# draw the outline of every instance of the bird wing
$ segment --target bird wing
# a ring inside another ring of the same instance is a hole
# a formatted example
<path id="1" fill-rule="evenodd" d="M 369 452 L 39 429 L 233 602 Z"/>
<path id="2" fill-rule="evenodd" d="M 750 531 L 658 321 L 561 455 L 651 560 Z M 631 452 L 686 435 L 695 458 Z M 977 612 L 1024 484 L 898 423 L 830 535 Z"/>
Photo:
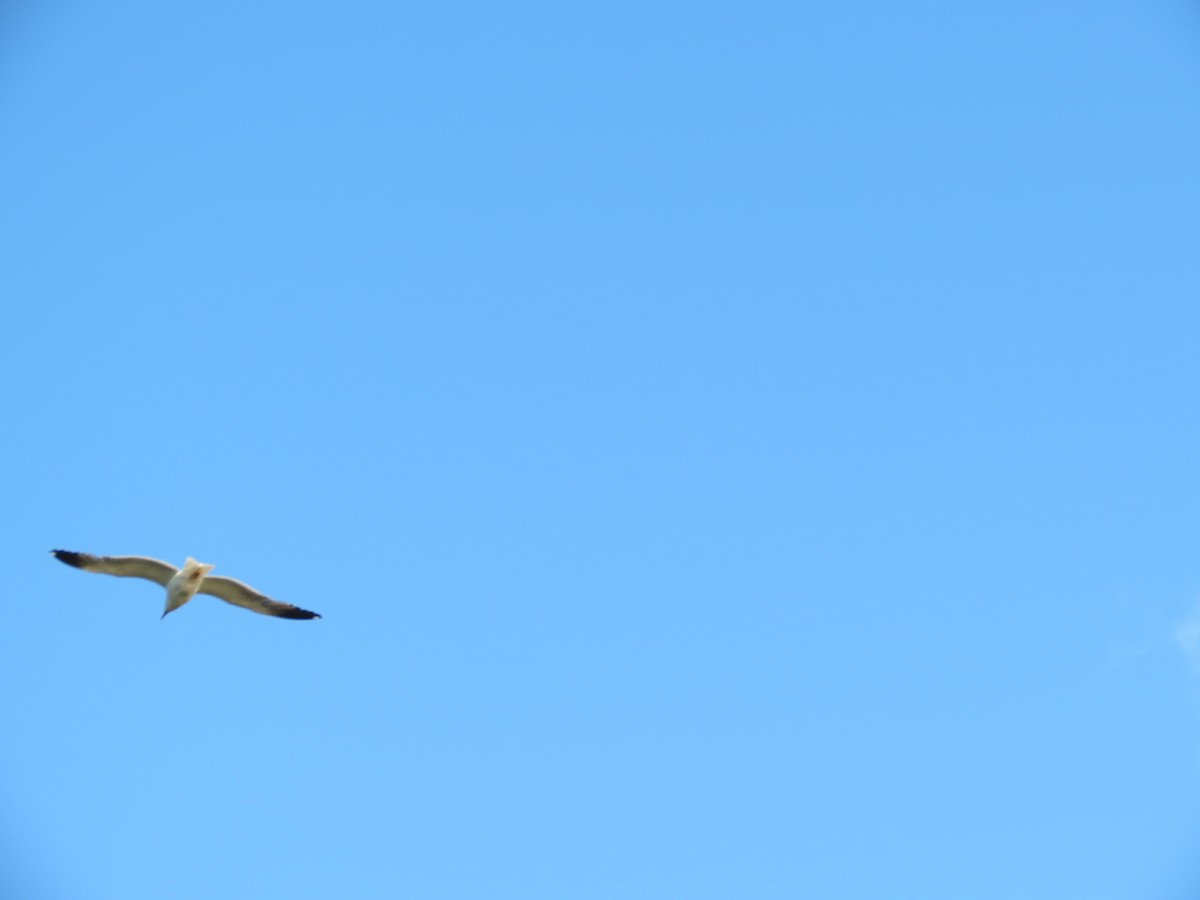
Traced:
<path id="1" fill-rule="evenodd" d="M 151 558 L 130 556 L 112 556 L 98 557 L 90 554 L 61 550 L 52 550 L 52 554 L 61 562 L 86 571 L 124 577 L 144 578 L 164 586 L 178 571 L 177 567 L 165 562 Z"/>
<path id="2" fill-rule="evenodd" d="M 319 614 L 305 610 L 289 604 L 273 600 L 234 579 L 221 576 L 205 576 L 197 593 L 215 596 L 227 602 L 262 614 L 291 619 L 307 619 L 322 618 Z"/>

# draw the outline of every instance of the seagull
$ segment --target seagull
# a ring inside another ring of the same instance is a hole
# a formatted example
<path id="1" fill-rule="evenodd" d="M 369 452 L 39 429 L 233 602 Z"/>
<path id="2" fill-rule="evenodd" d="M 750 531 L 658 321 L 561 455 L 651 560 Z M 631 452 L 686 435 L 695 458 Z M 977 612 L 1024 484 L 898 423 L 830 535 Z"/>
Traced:
<path id="1" fill-rule="evenodd" d="M 321 618 L 319 614 L 285 603 L 273 600 L 232 578 L 208 575 L 215 565 L 199 563 L 189 556 L 179 570 L 169 563 L 151 558 L 131 556 L 98 556 L 62 550 L 51 550 L 54 557 L 63 563 L 86 571 L 124 577 L 144 578 L 166 587 L 166 605 L 162 617 L 184 605 L 197 593 L 215 596 L 229 603 L 261 614 L 290 619 L 308 619 Z"/>

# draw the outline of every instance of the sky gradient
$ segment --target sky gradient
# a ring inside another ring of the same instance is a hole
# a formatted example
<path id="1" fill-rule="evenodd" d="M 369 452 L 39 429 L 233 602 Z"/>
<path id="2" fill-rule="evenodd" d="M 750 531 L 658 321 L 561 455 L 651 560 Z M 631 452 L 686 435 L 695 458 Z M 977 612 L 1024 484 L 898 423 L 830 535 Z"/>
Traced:
<path id="1" fill-rule="evenodd" d="M 8 3 L 0 17 L 0 251 L 5 337 L 0 359 L 1 544 L 7 579 L 0 643 L 0 894 L 40 900 L 773 898 L 1038 900 L 1195 897 L 1200 890 L 1200 352 L 1200 12 L 1185 2 L 641 3 L 80 3 Z M 324 619 L 278 622 L 202 597 L 162 621 L 158 587 L 74 571 L 51 558 L 50 549 L 199 560 Z"/>

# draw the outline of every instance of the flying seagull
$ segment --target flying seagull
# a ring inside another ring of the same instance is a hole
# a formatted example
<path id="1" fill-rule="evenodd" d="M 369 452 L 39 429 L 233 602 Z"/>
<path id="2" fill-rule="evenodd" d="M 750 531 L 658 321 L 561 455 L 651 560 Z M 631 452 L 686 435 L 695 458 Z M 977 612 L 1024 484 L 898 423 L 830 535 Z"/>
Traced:
<path id="1" fill-rule="evenodd" d="M 215 567 L 210 564 L 200 564 L 189 556 L 180 570 L 168 563 L 151 558 L 130 556 L 107 556 L 103 557 L 63 550 L 51 550 L 52 554 L 61 562 L 86 571 L 124 577 L 144 578 L 166 587 L 166 605 L 162 617 L 184 605 L 197 593 L 215 596 L 229 603 L 261 614 L 290 619 L 309 619 L 320 618 L 319 614 L 285 603 L 273 600 L 232 578 L 207 575 Z"/>

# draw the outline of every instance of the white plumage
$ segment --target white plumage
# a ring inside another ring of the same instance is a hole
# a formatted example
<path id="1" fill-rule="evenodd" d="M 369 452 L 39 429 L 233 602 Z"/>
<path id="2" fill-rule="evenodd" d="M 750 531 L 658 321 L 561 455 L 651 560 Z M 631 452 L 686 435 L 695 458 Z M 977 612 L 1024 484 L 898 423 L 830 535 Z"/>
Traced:
<path id="1" fill-rule="evenodd" d="M 166 605 L 163 617 L 186 603 L 197 593 L 215 596 L 229 603 L 261 614 L 290 619 L 309 619 L 320 618 L 319 614 L 269 598 L 240 582 L 228 577 L 207 575 L 215 567 L 210 564 L 200 564 L 189 556 L 181 569 L 159 560 L 143 557 L 96 556 L 64 550 L 52 550 L 52 554 L 61 562 L 86 571 L 117 576 L 147 579 L 163 586 L 167 591 Z"/>

